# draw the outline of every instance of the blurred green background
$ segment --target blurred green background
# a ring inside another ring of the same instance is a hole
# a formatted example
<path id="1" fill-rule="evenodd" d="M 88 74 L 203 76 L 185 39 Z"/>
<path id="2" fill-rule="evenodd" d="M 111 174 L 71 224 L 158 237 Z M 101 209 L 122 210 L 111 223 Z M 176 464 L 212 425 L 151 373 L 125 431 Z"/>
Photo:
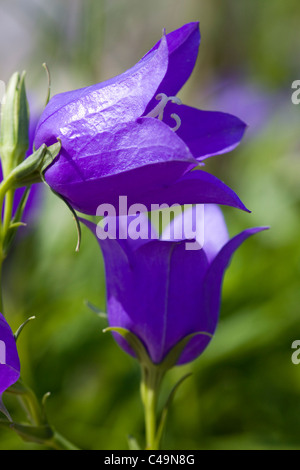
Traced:
<path id="1" fill-rule="evenodd" d="M 300 449 L 300 366 L 292 363 L 292 342 L 300 338 L 300 108 L 291 103 L 291 83 L 299 78 L 300 1 L 222 0 L 97 0 L 0 0 L 0 79 L 6 81 L 15 70 L 27 70 L 27 89 L 33 112 L 42 108 L 47 90 L 47 79 L 41 63 L 46 62 L 51 72 L 52 94 L 101 81 L 122 72 L 137 62 L 160 37 L 164 26 L 168 32 L 190 21 L 199 21 L 202 38 L 198 62 L 191 78 L 179 95 L 185 103 L 199 108 L 226 111 L 238 115 L 250 126 L 240 146 L 229 154 L 208 160 L 206 168 L 235 189 L 252 214 L 228 208 L 224 210 L 231 236 L 250 226 L 270 225 L 272 229 L 248 240 L 235 255 L 225 277 L 220 321 L 215 337 L 203 355 L 191 364 L 171 371 L 164 384 L 163 397 L 181 375 L 191 370 L 192 375 L 179 389 L 169 415 L 163 449 Z M 23 379 L 34 389 L 39 398 L 51 391 L 46 407 L 49 419 L 59 432 L 83 449 L 127 449 L 127 435 L 132 434 L 143 444 L 143 413 L 139 395 L 139 369 L 135 361 L 126 355 L 102 329 L 107 324 L 85 305 L 86 299 L 105 311 L 105 283 L 101 253 L 93 236 L 85 229 L 80 252 L 75 254 L 76 232 L 72 217 L 64 205 L 48 191 L 41 188 L 38 204 L 28 226 L 20 236 L 5 266 L 4 297 L 7 318 L 14 330 L 28 317 L 35 315 L 36 319 L 28 324 L 18 340 Z M 24 443 L 14 432 L 0 428 L 0 449 L 42 449 L 39 445 Z M 14 419 L 24 420 L 24 416 L 13 397 L 5 393 L 4 400 Z"/>

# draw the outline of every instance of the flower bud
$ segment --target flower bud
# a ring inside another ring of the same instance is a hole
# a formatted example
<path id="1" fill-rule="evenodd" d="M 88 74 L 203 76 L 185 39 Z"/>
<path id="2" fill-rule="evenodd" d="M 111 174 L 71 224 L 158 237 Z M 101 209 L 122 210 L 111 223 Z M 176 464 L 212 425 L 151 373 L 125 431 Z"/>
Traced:
<path id="1" fill-rule="evenodd" d="M 20 163 L 24 160 L 29 144 L 29 109 L 25 87 L 25 71 L 21 75 L 17 72 L 12 75 L 7 86 L 6 93 L 4 98 L 1 111 L 0 148 L 0 153 L 4 178 Z"/>

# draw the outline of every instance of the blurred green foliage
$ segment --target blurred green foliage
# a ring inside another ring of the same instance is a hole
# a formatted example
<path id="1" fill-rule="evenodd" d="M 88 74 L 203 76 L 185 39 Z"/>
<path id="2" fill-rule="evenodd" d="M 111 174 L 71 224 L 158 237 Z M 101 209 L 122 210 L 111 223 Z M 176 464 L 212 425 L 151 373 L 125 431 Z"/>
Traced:
<path id="1" fill-rule="evenodd" d="M 88 85 L 122 72 L 137 61 L 159 39 L 163 27 L 170 31 L 189 21 L 199 20 L 202 38 L 198 63 L 190 81 L 181 92 L 184 101 L 194 106 L 236 113 L 250 125 L 242 144 L 230 154 L 210 159 L 205 167 L 235 189 L 252 214 L 242 213 L 234 209 L 223 208 L 231 235 L 251 226 L 270 225 L 271 229 L 248 240 L 235 255 L 225 277 L 220 321 L 215 337 L 203 355 L 191 364 L 171 371 L 164 384 L 163 397 L 180 376 L 189 371 L 193 373 L 178 391 L 169 416 L 164 444 L 164 449 L 300 449 L 300 367 L 291 362 L 291 343 L 300 337 L 300 136 L 300 108 L 291 103 L 291 82 L 299 78 L 300 5 L 298 0 L 263 2 L 259 0 L 177 0 L 144 1 L 136 0 L 68 1 L 0 0 L 0 78 L 6 81 L 15 70 L 27 69 L 27 89 L 38 109 L 46 93 L 46 82 L 41 63 L 46 62 L 52 74 L 52 93 Z M 26 326 L 18 341 L 24 380 L 33 387 L 39 397 L 50 390 L 47 406 L 48 418 L 58 431 L 83 449 L 127 449 L 127 435 L 132 434 L 143 444 L 143 414 L 139 394 L 139 366 L 119 348 L 108 333 L 101 333 L 107 323 L 85 306 L 86 299 L 105 311 L 105 281 L 101 254 L 95 239 L 84 228 L 81 250 L 75 254 L 76 232 L 72 216 L 62 202 L 44 188 L 34 218 L 20 236 L 5 267 L 4 294 L 7 318 L 14 330 L 28 317 L 35 315 L 36 319 Z M 0 429 L 0 449 L 41 449 L 38 445 L 24 443 L 12 431 Z M 23 420 L 24 416 L 13 398 L 6 393 L 4 400 L 14 418 Z M 232 98 L 226 102 L 222 98 L 230 91 Z M 234 94 L 242 86 L 244 94 Z"/>

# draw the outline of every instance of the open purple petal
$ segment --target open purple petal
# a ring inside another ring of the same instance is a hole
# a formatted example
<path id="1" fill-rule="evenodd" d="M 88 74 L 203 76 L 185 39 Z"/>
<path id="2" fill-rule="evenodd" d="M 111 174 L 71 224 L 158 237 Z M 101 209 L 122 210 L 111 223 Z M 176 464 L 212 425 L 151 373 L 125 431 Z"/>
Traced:
<path id="1" fill-rule="evenodd" d="M 194 251 L 186 250 L 185 241 L 173 242 L 158 240 L 135 241 L 125 237 L 119 238 L 100 238 L 96 226 L 90 222 L 82 220 L 97 237 L 103 254 L 105 263 L 107 294 L 107 306 L 109 325 L 113 327 L 122 327 L 134 333 L 144 344 L 153 362 L 160 363 L 172 348 L 187 335 L 198 333 L 186 346 L 178 362 L 180 364 L 191 361 L 201 354 L 209 343 L 218 323 L 222 282 L 225 271 L 235 250 L 251 235 L 266 229 L 266 227 L 248 229 L 228 241 L 223 219 L 217 207 L 211 207 L 205 212 L 209 223 L 205 234 L 211 238 L 211 243 L 206 242 L 208 257 L 204 248 Z M 125 340 L 115 332 L 114 337 L 121 347 L 130 354 L 135 355 Z M 133 219 L 129 218 L 124 224 L 128 227 Z M 220 236 L 213 233 L 220 228 Z"/>
<path id="2" fill-rule="evenodd" d="M 177 241 L 186 239 L 198 241 L 199 245 L 204 251 L 209 263 L 211 263 L 217 254 L 229 239 L 228 231 L 222 211 L 216 204 L 204 204 L 201 208 L 196 205 L 186 208 L 178 213 L 169 224 L 165 227 L 160 239 L 167 241 Z"/>
<path id="3" fill-rule="evenodd" d="M 95 135 L 85 128 L 81 120 L 66 127 L 66 133 L 63 139 L 63 149 L 57 161 L 47 169 L 45 174 L 46 180 L 51 187 L 57 190 L 59 186 L 67 186 L 69 182 L 73 184 L 85 182 L 87 186 L 85 191 L 88 191 L 88 185 L 91 180 L 95 180 L 140 167 L 151 164 L 179 161 L 186 162 L 188 166 L 196 166 L 197 162 L 192 156 L 183 141 L 166 125 L 160 121 L 152 118 L 143 118 L 133 122 L 121 123 Z M 80 135 L 80 139 L 76 138 Z"/>
<path id="4" fill-rule="evenodd" d="M 232 206 L 249 212 L 236 193 L 217 178 L 206 172 L 199 170 L 188 172 L 190 165 L 185 162 L 175 161 L 143 166 L 130 171 L 107 177 L 88 181 L 66 183 L 62 184 L 47 179 L 49 170 L 47 172 L 46 178 L 57 192 L 63 195 L 75 209 L 86 214 L 95 215 L 99 204 L 111 204 L 116 209 L 116 215 L 124 215 L 125 211 L 119 212 L 120 204 L 120 196 L 125 197 L 127 202 L 127 208 L 134 204 L 143 204 L 148 211 L 155 210 L 153 206 L 164 204 L 172 205 L 177 204 L 198 204 L 211 203 Z"/>
<path id="5" fill-rule="evenodd" d="M 17 350 L 16 345 L 15 339 L 10 327 L 3 316 L 0 312 L 0 402 L 2 393 L 9 387 L 17 381 L 20 375 L 20 363 Z"/>
<path id="6" fill-rule="evenodd" d="M 225 245 L 214 259 L 207 272 L 200 287 L 201 291 L 201 301 L 198 306 L 198 315 L 195 319 L 195 323 L 192 326 L 192 331 L 206 331 L 211 334 L 214 334 L 218 322 L 221 298 L 221 290 L 224 273 L 230 262 L 231 258 L 234 253 L 243 242 L 252 235 L 267 229 L 267 227 L 256 227 L 244 231 L 237 235 L 229 241 Z M 192 361 L 202 353 L 209 341 L 210 340 L 200 336 L 195 336 L 187 345 L 178 363 L 181 364 Z"/>
<path id="7" fill-rule="evenodd" d="M 170 114 L 176 113 L 180 118 L 181 124 L 176 132 L 179 137 L 186 143 L 194 157 L 199 161 L 211 156 L 225 153 L 234 149 L 240 142 L 244 134 L 246 128 L 246 124 L 238 118 L 230 114 L 221 112 L 211 111 L 204 111 L 184 105 L 180 105 L 172 103 L 168 103 L 164 116 L 164 122 L 170 126 L 174 126 L 174 121 Z"/>
<path id="8" fill-rule="evenodd" d="M 89 136 L 97 134 L 121 122 L 125 123 L 136 119 L 142 115 L 146 107 L 166 73 L 168 62 L 168 50 L 165 37 L 163 37 L 158 48 L 127 71 L 117 77 L 101 83 L 77 90 L 56 95 L 50 101 L 43 112 L 37 127 L 35 142 L 36 149 L 43 144 L 49 145 L 55 142 L 58 137 L 63 138 L 68 131 L 68 124 L 79 122 L 81 131 L 85 127 Z"/>
<path id="9" fill-rule="evenodd" d="M 157 89 L 156 93 L 164 93 L 170 96 L 175 96 L 189 78 L 195 65 L 199 49 L 200 39 L 199 22 L 193 22 L 184 25 L 180 28 L 166 35 L 167 43 L 168 45 L 169 57 L 167 73 Z M 147 108 L 146 114 L 155 106 L 155 102 L 153 99 Z M 159 47 L 159 42 L 144 56 L 146 57 Z"/>
<path id="10" fill-rule="evenodd" d="M 214 176 L 202 170 L 195 170 L 185 174 L 176 181 L 171 184 L 165 186 L 154 191 L 150 191 L 141 195 L 136 202 L 141 202 L 150 208 L 154 204 L 160 204 L 165 203 L 169 205 L 176 204 L 184 205 L 185 204 L 217 204 L 226 205 L 238 208 L 242 210 L 249 211 L 242 202 L 233 190 L 232 190 L 224 183 Z"/>
<path id="11" fill-rule="evenodd" d="M 198 251 L 196 257 L 194 252 L 186 252 L 183 244 L 171 243 L 155 240 L 139 245 L 138 249 L 134 249 L 134 242 L 129 240 L 109 239 L 97 239 L 101 248 L 105 263 L 108 319 L 110 326 L 126 328 L 138 336 L 147 349 L 152 360 L 157 363 L 161 361 L 172 346 L 186 334 L 190 333 L 190 315 L 197 315 L 197 307 L 200 300 L 200 291 L 199 287 L 206 271 L 208 264 L 203 250 Z M 114 334 L 115 339 L 127 353 L 134 355 L 127 343 L 120 335 Z M 80 219 L 96 235 L 96 227 L 93 223 Z M 197 283 L 191 286 L 190 277 L 197 279 Z M 189 313 L 188 317 L 185 312 Z"/>

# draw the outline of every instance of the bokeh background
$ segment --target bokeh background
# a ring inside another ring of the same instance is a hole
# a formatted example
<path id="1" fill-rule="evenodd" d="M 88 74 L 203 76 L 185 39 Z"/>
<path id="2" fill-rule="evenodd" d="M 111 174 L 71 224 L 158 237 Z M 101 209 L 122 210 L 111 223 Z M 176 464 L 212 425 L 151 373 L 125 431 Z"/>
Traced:
<path id="1" fill-rule="evenodd" d="M 298 0 L 242 0 L 102 0 L 0 0 L 0 79 L 6 82 L 14 71 L 27 70 L 27 89 L 33 118 L 43 107 L 47 91 L 47 79 L 42 65 L 45 61 L 50 69 L 53 94 L 98 82 L 122 72 L 137 62 L 160 37 L 163 27 L 169 32 L 190 21 L 199 21 L 202 38 L 198 61 L 192 77 L 179 94 L 184 102 L 199 108 L 226 111 L 237 115 L 248 124 L 248 131 L 241 145 L 230 154 L 210 159 L 205 167 L 233 188 L 252 212 L 248 214 L 234 209 L 224 209 L 231 236 L 250 226 L 270 225 L 271 229 L 248 240 L 235 255 L 225 277 L 220 321 L 215 337 L 203 355 L 191 364 L 171 371 L 164 384 L 163 397 L 181 375 L 192 371 L 192 375 L 179 389 L 169 415 L 163 445 L 167 449 L 300 449 L 300 366 L 292 363 L 292 342 L 300 338 L 300 108 L 291 103 L 291 83 L 300 77 L 299 51 L 300 41 L 300 5 Z M 76 230 L 72 216 L 62 202 L 45 188 L 40 187 L 27 226 L 20 235 L 5 266 L 4 297 L 7 318 L 14 330 L 28 317 L 35 315 L 36 319 L 28 324 L 18 340 L 23 379 L 34 389 L 39 399 L 50 390 L 47 406 L 48 419 L 58 431 L 83 449 L 127 449 L 127 435 L 134 435 L 143 446 L 143 413 L 139 393 L 139 367 L 114 342 L 111 335 L 101 333 L 107 322 L 87 307 L 85 301 L 89 301 L 105 312 L 105 281 L 101 254 L 93 236 L 84 229 L 80 252 L 75 254 Z M 24 443 L 13 431 L 0 428 L 0 449 L 43 449 L 39 445 Z M 14 398 L 5 393 L 4 400 L 15 420 L 25 419 Z"/>

